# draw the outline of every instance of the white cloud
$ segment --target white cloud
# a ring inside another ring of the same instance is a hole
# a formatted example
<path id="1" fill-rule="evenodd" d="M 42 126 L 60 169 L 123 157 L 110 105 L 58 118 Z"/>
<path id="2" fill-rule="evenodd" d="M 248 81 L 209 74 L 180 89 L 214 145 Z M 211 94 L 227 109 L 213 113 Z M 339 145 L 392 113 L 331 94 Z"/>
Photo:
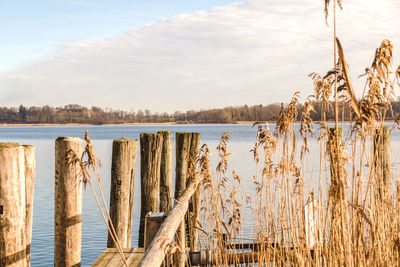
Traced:
<path id="1" fill-rule="evenodd" d="M 17 105 L 21 103 L 28 105 L 64 105 L 70 103 L 104 106 L 126 109 L 150 109 L 154 111 L 173 111 L 245 104 L 264 104 L 287 101 L 295 90 L 301 90 L 310 95 L 312 84 L 307 74 L 314 71 L 323 73 L 330 68 L 332 61 L 332 28 L 326 26 L 323 11 L 323 1 L 308 0 L 298 1 L 249 0 L 245 2 L 190 14 L 181 14 L 154 24 L 134 29 L 111 39 L 64 44 L 57 53 L 19 70 L 0 74 L 0 105 Z M 345 9 L 338 14 L 338 31 L 355 79 L 371 61 L 375 49 L 385 36 L 391 39 L 398 55 L 400 44 L 400 30 L 396 23 L 400 14 L 400 6 L 396 0 L 369 1 L 349 0 L 343 3 Z M 356 86 L 361 86 L 361 81 L 356 81 Z"/>

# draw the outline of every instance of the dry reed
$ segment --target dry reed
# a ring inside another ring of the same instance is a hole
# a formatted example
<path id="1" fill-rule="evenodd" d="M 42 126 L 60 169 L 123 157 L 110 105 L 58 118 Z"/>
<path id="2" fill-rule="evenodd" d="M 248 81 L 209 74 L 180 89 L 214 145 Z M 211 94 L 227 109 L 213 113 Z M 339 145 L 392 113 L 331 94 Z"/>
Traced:
<path id="1" fill-rule="evenodd" d="M 338 54 L 334 68 L 324 76 L 314 73 L 310 74 L 313 81 L 315 94 L 307 98 L 300 113 L 298 109 L 300 91 L 296 92 L 287 107 L 282 106 L 273 133 L 269 124 L 256 123 L 257 130 L 255 146 L 251 150 L 257 170 L 252 179 L 255 188 L 254 192 L 244 192 L 240 190 L 243 179 L 234 171 L 229 175 L 229 133 L 223 135 L 217 148 L 219 158 L 215 172 L 211 170 L 210 150 L 205 144 L 201 149 L 198 163 L 203 177 L 202 223 L 201 248 L 213 251 L 215 265 L 248 264 L 256 263 L 271 266 L 400 266 L 400 183 L 395 181 L 395 173 L 381 164 L 384 146 L 382 135 L 387 112 L 392 112 L 391 105 L 395 90 L 400 89 L 400 67 L 393 69 L 392 55 L 393 45 L 386 38 L 377 49 L 371 66 L 366 69 L 366 92 L 357 100 L 351 81 L 343 47 L 335 37 Z M 352 121 L 347 123 L 345 128 L 329 128 L 326 119 L 326 110 L 331 109 L 332 98 L 341 103 L 342 110 L 347 104 L 350 108 Z M 310 142 L 320 145 L 319 177 L 313 177 L 307 168 L 310 157 Z M 320 134 L 316 136 L 310 114 L 315 111 L 314 105 L 321 105 Z M 244 235 L 242 216 L 246 208 L 253 216 L 253 231 Z M 325 13 L 328 17 L 329 0 L 325 0 Z M 301 161 L 300 167 L 296 161 L 299 157 Z M 341 7 L 343 2 L 334 0 Z M 318 185 L 307 188 L 306 184 Z M 245 247 L 246 242 L 254 245 Z M 325 166 L 331 170 L 324 172 Z M 293 125 L 299 121 L 301 126 Z"/>

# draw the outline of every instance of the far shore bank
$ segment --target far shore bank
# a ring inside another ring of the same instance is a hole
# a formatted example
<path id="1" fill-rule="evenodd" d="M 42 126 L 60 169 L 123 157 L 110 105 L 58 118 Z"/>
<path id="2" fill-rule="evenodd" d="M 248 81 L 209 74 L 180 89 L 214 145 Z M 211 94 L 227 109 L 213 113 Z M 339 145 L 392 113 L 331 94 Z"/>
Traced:
<path id="1" fill-rule="evenodd" d="M 117 125 L 169 125 L 178 124 L 174 122 L 164 122 L 162 123 L 118 123 L 112 124 L 114 123 L 107 124 L 109 123 L 101 124 L 80 123 L 0 123 L 0 127 L 13 127 L 34 126 L 96 126 Z"/>
<path id="2" fill-rule="evenodd" d="M 237 121 L 239 122 L 221 123 L 213 123 L 191 122 L 170 122 L 148 123 L 107 123 L 101 124 L 79 123 L 0 123 L 0 127 L 21 127 L 28 126 L 26 127 L 35 126 L 105 126 L 109 125 L 114 126 L 125 125 L 129 126 L 130 125 L 178 125 L 201 124 L 253 124 L 253 122 L 249 121 Z"/>
<path id="3" fill-rule="evenodd" d="M 163 122 L 155 123 L 157 122 L 152 123 L 148 122 L 144 123 L 107 123 L 101 124 L 79 123 L 0 123 L 0 127 L 18 127 L 47 126 L 120 126 L 127 125 L 125 126 L 134 125 L 140 125 L 144 126 L 149 125 L 180 125 L 203 124 L 216 124 L 214 125 L 223 124 L 252 124 L 256 123 L 253 121 L 232 121 L 234 122 L 224 123 L 202 122 Z M 394 120 L 386 120 L 385 123 L 394 123 Z M 314 121 L 313 124 L 319 124 L 319 121 Z M 327 123 L 333 123 L 336 121 L 327 121 Z M 267 123 L 275 123 L 275 121 L 270 121 Z M 350 123 L 350 121 L 344 121 L 343 123 Z M 293 124 L 298 124 L 301 122 L 296 122 Z M 264 124 L 265 122 L 259 122 Z M 343 122 L 338 123 L 341 124 Z"/>

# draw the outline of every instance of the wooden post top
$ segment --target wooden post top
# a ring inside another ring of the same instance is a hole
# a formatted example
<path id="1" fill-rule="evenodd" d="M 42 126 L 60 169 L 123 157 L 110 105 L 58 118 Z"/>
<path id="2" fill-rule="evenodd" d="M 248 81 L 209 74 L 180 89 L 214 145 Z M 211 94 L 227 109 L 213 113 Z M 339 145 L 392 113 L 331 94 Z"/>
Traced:
<path id="1" fill-rule="evenodd" d="M 11 148 L 20 147 L 21 145 L 19 143 L 15 142 L 0 142 L 0 149 L 7 148 Z"/>
<path id="2" fill-rule="evenodd" d="M 124 143 L 122 142 L 127 142 L 138 141 L 138 139 L 129 139 L 122 137 L 124 138 L 114 139 L 113 142 Z"/>
<path id="3" fill-rule="evenodd" d="M 74 141 L 83 142 L 83 140 L 81 138 L 77 137 L 59 137 L 55 140 L 58 141 Z"/>

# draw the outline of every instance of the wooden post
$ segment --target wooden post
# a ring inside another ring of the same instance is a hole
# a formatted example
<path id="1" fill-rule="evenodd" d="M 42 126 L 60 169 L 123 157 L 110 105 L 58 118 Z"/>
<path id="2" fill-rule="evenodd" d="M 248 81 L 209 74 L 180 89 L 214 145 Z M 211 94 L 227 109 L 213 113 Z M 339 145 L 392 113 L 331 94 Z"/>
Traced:
<path id="1" fill-rule="evenodd" d="M 201 195 L 200 186 L 199 184 L 196 191 L 191 198 L 189 205 L 188 216 L 189 238 L 190 251 L 198 251 L 198 242 L 199 238 L 197 225 L 197 221 L 199 220 L 201 204 Z M 189 175 L 188 180 L 192 179 L 196 171 L 197 160 L 200 143 L 200 133 L 192 133 L 190 148 L 189 157 Z"/>
<path id="2" fill-rule="evenodd" d="M 391 175 L 390 166 L 390 135 L 391 137 L 390 127 L 384 125 L 384 127 L 377 129 L 374 135 L 374 158 L 375 180 L 377 187 L 378 193 L 380 197 L 383 197 L 384 192 L 388 191 L 388 187 L 390 184 Z"/>
<path id="3" fill-rule="evenodd" d="M 110 196 L 110 216 L 121 246 L 121 248 L 131 248 L 131 237 L 133 213 L 134 187 L 136 164 L 136 160 L 138 140 L 133 140 L 122 138 L 113 141 L 112 156 L 111 181 Z M 110 233 L 108 235 L 107 247 L 109 248 L 116 247 Z"/>
<path id="4" fill-rule="evenodd" d="M 163 140 L 161 160 L 160 173 L 160 211 L 167 215 L 170 210 L 172 206 L 172 136 L 171 132 L 167 131 L 159 131 L 158 133 L 163 136 Z"/>
<path id="5" fill-rule="evenodd" d="M 26 265 L 30 267 L 31 259 L 31 248 L 32 226 L 33 204 L 34 195 L 35 173 L 35 150 L 34 146 L 28 145 L 24 145 L 24 151 L 25 185 L 26 212 L 25 226 L 26 228 L 25 232 L 26 234 Z"/>
<path id="6" fill-rule="evenodd" d="M 168 250 L 167 249 L 171 242 L 179 226 L 184 219 L 186 213 L 189 205 L 189 201 L 194 192 L 195 192 L 200 181 L 200 178 L 197 174 L 194 178 L 189 181 L 189 183 L 179 199 L 175 202 L 173 207 L 165 220 L 161 226 L 146 252 L 144 256 L 138 266 L 145 267 L 156 267 L 161 265 L 165 258 L 165 256 Z"/>
<path id="7" fill-rule="evenodd" d="M 327 149 L 329 156 L 330 163 L 331 181 L 331 186 L 330 190 L 332 194 L 333 205 L 332 209 L 334 213 L 337 208 L 337 205 L 344 200 L 345 196 L 344 187 L 345 183 L 344 179 L 344 172 L 345 172 L 343 160 L 337 158 L 342 152 L 340 148 L 343 146 L 342 128 L 335 129 L 330 127 L 328 135 L 328 142 Z M 337 140 L 340 143 L 336 144 Z"/>
<path id="8" fill-rule="evenodd" d="M 141 167 L 141 212 L 140 216 L 139 239 L 139 247 L 144 247 L 144 237 L 145 217 L 148 212 L 158 212 L 159 208 L 160 186 L 160 170 L 162 146 L 163 138 L 161 134 L 142 133 L 140 136 L 140 145 Z"/>
<path id="9" fill-rule="evenodd" d="M 190 147 L 192 133 L 176 133 L 176 166 L 175 189 L 175 199 L 179 199 L 186 187 L 187 179 L 188 175 Z M 186 233 L 185 220 L 182 220 L 176 232 L 175 241 L 180 248 L 180 252 L 178 252 L 175 260 L 177 265 L 175 266 L 184 267 L 185 265 L 185 259 L 186 237 Z"/>
<path id="10" fill-rule="evenodd" d="M 26 212 L 25 187 L 24 149 L 19 143 L 0 143 L 0 266 L 15 267 L 26 266 L 26 236 L 25 232 L 26 228 L 25 221 Z"/>
<path id="11" fill-rule="evenodd" d="M 82 207 L 82 175 L 79 163 L 73 160 L 74 158 L 81 159 L 83 147 L 83 142 L 80 138 L 72 137 L 58 137 L 55 143 L 55 199 L 54 250 L 54 266 L 80 266 L 81 262 Z"/>
<path id="12" fill-rule="evenodd" d="M 317 213 L 317 209 L 318 205 L 316 199 L 315 201 L 314 196 L 312 192 L 311 191 L 309 198 L 309 199 L 304 207 L 304 215 L 305 229 L 305 233 L 307 248 L 314 248 L 316 242 L 316 238 L 318 235 L 318 231 L 316 225 L 316 219 L 318 215 Z"/>
<path id="13" fill-rule="evenodd" d="M 163 212 L 158 212 L 160 213 L 148 213 L 145 218 L 145 232 L 144 245 L 144 249 L 147 250 L 159 229 L 164 220 L 165 220 L 166 216 Z"/>
<path id="14" fill-rule="evenodd" d="M 193 178 L 196 171 L 196 164 L 198 150 L 200 142 L 200 133 L 176 133 L 176 174 L 175 195 L 175 199 L 178 199 L 186 187 L 187 182 Z M 187 243 L 192 251 L 197 250 L 198 236 L 198 231 L 195 227 L 200 211 L 200 200 L 201 202 L 200 190 L 198 187 L 194 195 L 193 195 L 189 204 L 189 210 L 184 222 L 179 227 L 176 236 L 176 242 L 184 252 Z M 179 251 L 176 260 L 179 266 L 184 266 L 185 262 L 185 254 Z M 186 240 L 186 233 L 188 233 L 188 240 Z"/>

